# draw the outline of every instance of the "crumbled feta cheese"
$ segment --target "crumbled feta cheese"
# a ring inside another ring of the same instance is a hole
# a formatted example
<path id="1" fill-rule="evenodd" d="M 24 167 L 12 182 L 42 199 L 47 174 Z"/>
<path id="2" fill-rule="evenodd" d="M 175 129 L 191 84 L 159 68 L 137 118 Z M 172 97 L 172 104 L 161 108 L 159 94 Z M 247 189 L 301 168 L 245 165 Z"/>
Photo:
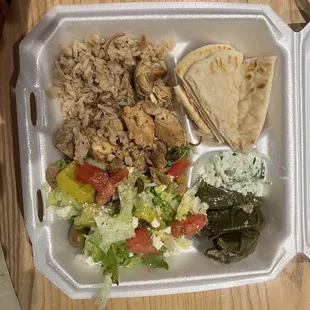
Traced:
<path id="1" fill-rule="evenodd" d="M 59 219 L 65 220 L 69 219 L 73 216 L 77 215 L 78 213 L 73 206 L 69 205 L 64 207 L 60 207 L 52 205 L 50 205 L 48 209 L 49 212 L 54 213 L 59 217 Z"/>
<path id="2" fill-rule="evenodd" d="M 134 254 L 130 252 L 128 256 L 131 257 L 135 256 L 134 255 Z"/>
<path id="3" fill-rule="evenodd" d="M 152 235 L 151 238 L 153 246 L 158 250 L 161 249 L 164 244 L 159 237 L 158 237 L 154 235 Z"/>
<path id="4" fill-rule="evenodd" d="M 139 219 L 137 217 L 133 216 L 132 222 L 132 226 L 135 230 L 138 226 L 139 224 Z"/>
<path id="5" fill-rule="evenodd" d="M 171 234 L 171 226 L 169 226 L 165 228 L 160 230 L 161 233 L 170 234 Z"/>
<path id="6" fill-rule="evenodd" d="M 254 206 L 252 205 L 242 205 L 241 207 L 243 211 L 249 214 L 251 214 L 253 212 L 254 208 Z"/>
<path id="7" fill-rule="evenodd" d="M 101 265 L 101 264 L 99 261 L 98 263 L 94 262 L 94 261 L 91 256 L 91 255 L 82 254 L 78 254 L 77 256 L 76 254 L 76 259 L 79 261 L 81 261 L 85 263 L 90 266 Z"/>
<path id="8" fill-rule="evenodd" d="M 134 167 L 127 167 L 129 174 L 131 174 L 135 172 L 136 168 Z"/>
<path id="9" fill-rule="evenodd" d="M 170 253 L 169 252 L 165 252 L 164 251 L 163 256 L 167 258 L 170 257 Z"/>
<path id="10" fill-rule="evenodd" d="M 206 162 L 203 166 L 199 173 L 202 178 L 209 184 L 216 187 L 223 187 L 228 189 L 237 191 L 245 195 L 250 192 L 257 196 L 262 196 L 263 192 L 263 186 L 266 181 L 266 161 L 263 159 L 258 157 L 253 154 L 245 154 L 227 151 L 213 157 L 212 160 Z"/>
<path id="11" fill-rule="evenodd" d="M 151 224 L 154 228 L 158 228 L 160 226 L 160 222 L 154 217 L 153 222 L 152 220 Z"/>
<path id="12" fill-rule="evenodd" d="M 187 249 L 192 245 L 192 241 L 187 239 L 183 237 L 179 238 L 175 238 L 171 235 L 168 235 L 164 240 L 164 246 L 165 246 L 167 250 L 163 255 L 166 257 L 168 257 L 172 255 L 180 255 L 181 251 L 185 249 Z"/>

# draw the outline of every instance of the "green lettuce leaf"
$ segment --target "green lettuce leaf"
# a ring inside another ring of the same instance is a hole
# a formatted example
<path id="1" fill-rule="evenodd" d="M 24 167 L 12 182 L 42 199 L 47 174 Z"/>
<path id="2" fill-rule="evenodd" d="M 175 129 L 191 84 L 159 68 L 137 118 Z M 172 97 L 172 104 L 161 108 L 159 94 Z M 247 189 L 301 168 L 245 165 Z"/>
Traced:
<path id="1" fill-rule="evenodd" d="M 121 209 L 120 211 L 120 215 L 124 215 L 132 218 L 132 212 L 137 193 L 137 189 L 134 187 L 130 185 L 125 182 L 122 182 L 117 186 Z"/>
<path id="2" fill-rule="evenodd" d="M 143 262 L 143 260 L 142 256 L 138 255 L 133 255 L 135 256 L 129 257 L 124 261 L 123 266 L 129 269 L 135 268 L 134 267 L 138 264 L 139 264 Z"/>
<path id="3" fill-rule="evenodd" d="M 143 258 L 143 264 L 147 265 L 148 266 L 154 268 L 162 268 L 167 270 L 169 269 L 169 265 L 167 263 L 163 258 L 163 256 L 159 255 L 151 255 L 151 254 Z"/>
<path id="4" fill-rule="evenodd" d="M 78 211 L 80 211 L 83 207 L 84 206 L 72 197 L 57 187 L 58 188 L 53 189 L 49 194 L 46 202 L 47 206 L 48 207 L 52 205 L 59 207 L 64 207 L 71 206 Z"/>
<path id="5" fill-rule="evenodd" d="M 70 219 L 78 214 L 78 212 L 72 206 L 60 207 L 59 207 L 52 205 L 48 208 L 49 213 L 50 212 L 56 214 L 58 218 L 62 220 L 66 220 Z"/>
<path id="6" fill-rule="evenodd" d="M 104 280 L 102 286 L 102 287 L 98 296 L 96 299 L 95 304 L 95 309 L 98 310 L 104 310 L 107 304 L 107 303 L 109 296 L 110 290 L 112 286 L 112 275 L 110 274 L 108 274 L 104 276 Z"/>
<path id="7" fill-rule="evenodd" d="M 114 243 L 113 245 L 111 245 L 107 253 L 103 256 L 103 261 L 102 259 L 104 270 L 104 274 L 111 274 L 112 276 L 112 282 L 118 285 L 119 267 L 117 255 L 117 247 Z"/>
<path id="8" fill-rule="evenodd" d="M 200 198 L 194 195 L 198 194 L 197 193 L 199 188 L 199 183 L 196 183 L 195 185 L 184 194 L 180 203 L 178 207 L 176 216 L 176 220 L 183 220 L 189 213 L 192 214 L 206 214 L 206 212 L 209 206 L 205 203 L 201 202 Z"/>
<path id="9" fill-rule="evenodd" d="M 124 241 L 134 236 L 135 232 L 132 224 L 133 218 L 132 211 L 136 195 L 137 189 L 125 182 L 120 182 L 118 186 L 118 191 L 120 202 L 120 213 L 112 217 L 108 213 L 102 212 L 95 217 L 95 222 L 101 237 L 100 247 L 106 254 L 112 244 L 120 241 Z"/>
<path id="10" fill-rule="evenodd" d="M 96 225 L 101 236 L 100 247 L 106 254 L 109 248 L 113 243 L 126 240 L 134 236 L 135 233 L 132 224 L 132 216 L 130 217 L 123 214 L 116 215 L 115 217 L 112 217 L 106 213 L 102 212 L 103 213 L 95 217 Z"/>
<path id="11" fill-rule="evenodd" d="M 93 227 L 96 225 L 95 218 L 98 214 L 99 212 L 98 208 L 96 205 L 88 204 L 90 205 L 85 205 L 82 209 L 81 213 L 78 216 L 74 218 L 74 226 L 79 229 L 85 227 Z"/>
<path id="12" fill-rule="evenodd" d="M 86 240 L 85 244 L 85 248 L 90 254 L 94 262 L 98 262 L 103 261 L 105 254 L 100 248 L 100 247 L 95 244 L 89 240 Z"/>

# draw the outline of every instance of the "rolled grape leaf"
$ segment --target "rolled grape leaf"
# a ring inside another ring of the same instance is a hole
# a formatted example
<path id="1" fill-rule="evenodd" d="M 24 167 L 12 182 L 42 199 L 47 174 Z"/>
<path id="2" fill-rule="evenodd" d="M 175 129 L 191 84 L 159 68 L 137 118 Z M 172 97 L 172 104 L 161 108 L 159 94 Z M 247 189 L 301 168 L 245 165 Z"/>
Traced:
<path id="1" fill-rule="evenodd" d="M 225 209 L 229 207 L 235 206 L 246 205 L 252 205 L 256 207 L 260 207 L 263 200 L 259 197 L 255 197 L 252 193 L 249 193 L 245 196 L 238 192 L 221 188 L 217 188 L 205 182 L 201 182 L 197 195 L 201 200 L 209 205 L 209 210 L 220 209 Z"/>
<path id="2" fill-rule="evenodd" d="M 215 238 L 224 233 L 227 233 L 232 231 L 253 229 L 254 230 L 260 231 L 264 228 L 265 224 L 265 219 L 262 211 L 258 208 L 253 207 L 250 213 L 244 211 L 245 207 L 243 206 L 236 206 L 225 209 L 215 210 L 207 210 L 208 220 L 208 225 L 204 230 L 202 234 L 210 238 Z M 246 207 L 249 208 L 248 204 Z"/>
<path id="3" fill-rule="evenodd" d="M 206 256 L 215 260 L 218 260 L 226 264 L 233 262 L 239 261 L 243 259 L 254 252 L 259 238 L 260 232 L 253 230 L 248 230 L 244 231 L 236 231 L 221 235 L 213 240 L 214 247 L 208 249 L 205 253 Z"/>

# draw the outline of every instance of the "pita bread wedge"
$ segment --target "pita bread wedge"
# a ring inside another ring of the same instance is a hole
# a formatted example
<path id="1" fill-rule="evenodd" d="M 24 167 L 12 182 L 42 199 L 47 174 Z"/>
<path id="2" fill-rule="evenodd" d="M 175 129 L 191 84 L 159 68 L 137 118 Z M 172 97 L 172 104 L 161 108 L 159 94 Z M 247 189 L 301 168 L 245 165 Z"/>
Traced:
<path id="1" fill-rule="evenodd" d="M 275 65 L 276 61 L 275 55 L 270 57 L 264 57 L 248 59 L 244 60 L 242 67 L 242 83 L 240 92 L 239 113 L 239 128 L 241 147 L 242 152 L 250 152 L 258 137 L 263 127 L 265 120 L 269 104 Z"/>
<path id="2" fill-rule="evenodd" d="M 215 138 L 209 127 L 202 120 L 199 114 L 195 108 L 190 102 L 181 87 L 180 85 L 174 87 L 175 93 L 178 98 L 182 103 L 187 112 L 189 117 L 198 127 L 200 129 L 201 135 L 204 141 L 210 141 Z"/>
<path id="3" fill-rule="evenodd" d="M 182 80 L 189 69 L 195 62 L 202 60 L 208 57 L 212 54 L 217 51 L 226 50 L 234 50 L 230 45 L 220 44 L 210 44 L 197 49 L 193 51 L 188 54 L 180 61 L 176 67 L 175 71 L 179 78 Z"/>
<path id="4" fill-rule="evenodd" d="M 200 127 L 197 122 L 196 124 L 198 127 L 203 128 L 204 127 L 203 131 L 207 132 L 211 131 L 212 133 L 219 143 L 223 144 L 225 141 L 221 135 L 208 118 L 204 113 L 204 111 L 198 107 L 197 108 L 197 103 L 195 99 L 192 97 L 190 92 L 187 88 L 185 84 L 182 83 L 181 90 L 182 90 L 185 97 L 183 97 L 181 101 L 183 105 L 187 110 L 191 109 L 192 114 L 196 111 L 196 113 L 195 117 L 198 122 L 199 117 L 199 121 Z"/>
<path id="5" fill-rule="evenodd" d="M 210 44 L 212 45 L 207 45 L 193 51 L 184 57 L 178 64 L 175 71 L 180 80 L 184 94 L 187 96 L 187 103 L 192 105 L 193 106 L 192 110 L 196 111 L 196 115 L 199 114 L 203 115 L 202 122 L 206 123 L 204 127 L 209 127 L 215 137 L 219 143 L 223 144 L 224 140 L 223 138 L 217 129 L 209 119 L 207 115 L 204 115 L 203 111 L 199 108 L 198 103 L 198 99 L 195 93 L 191 88 L 191 86 L 185 81 L 184 77 L 186 73 L 192 65 L 196 62 L 204 59 L 208 57 L 214 53 L 214 52 L 226 50 L 234 50 L 230 45 L 220 44 Z M 181 100 L 185 108 L 188 110 L 189 106 L 185 107 L 186 103 L 184 105 L 184 100 Z M 196 122 L 196 124 L 200 129 L 202 124 L 199 126 Z"/>
<path id="6" fill-rule="evenodd" d="M 242 53 L 232 50 L 225 50 L 215 52 L 205 59 L 195 62 L 188 70 L 184 77 L 185 81 L 190 87 L 198 99 L 195 100 L 196 108 L 205 115 L 204 121 L 210 121 L 212 124 L 225 139 L 233 149 L 238 150 L 240 147 L 240 137 L 238 129 L 238 104 L 240 95 L 241 77 L 241 70 L 243 59 Z"/>

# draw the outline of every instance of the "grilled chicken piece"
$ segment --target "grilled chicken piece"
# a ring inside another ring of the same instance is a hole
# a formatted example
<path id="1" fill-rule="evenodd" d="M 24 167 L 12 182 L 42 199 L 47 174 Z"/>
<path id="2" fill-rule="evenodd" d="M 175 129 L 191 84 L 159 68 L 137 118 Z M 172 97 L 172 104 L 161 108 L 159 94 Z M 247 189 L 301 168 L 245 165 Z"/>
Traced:
<path id="1" fill-rule="evenodd" d="M 186 135 L 185 131 L 176 115 L 166 109 L 162 109 L 162 113 L 155 116 L 155 134 L 158 139 L 170 146 L 180 147 L 186 143 Z"/>
<path id="2" fill-rule="evenodd" d="M 145 147 L 150 147 L 153 145 L 155 136 L 154 135 L 154 131 L 155 125 L 153 120 L 151 116 L 144 112 L 141 106 L 141 103 L 137 103 L 136 105 L 132 107 L 126 106 L 124 109 L 124 113 L 123 118 L 129 131 L 132 135 L 134 139 L 136 144 Z"/>
<path id="3" fill-rule="evenodd" d="M 111 144 L 108 140 L 104 140 L 104 139 L 97 136 L 93 136 L 91 140 L 91 144 L 89 152 L 92 157 L 94 157 L 95 160 L 100 161 L 104 161 L 108 155 L 112 154 L 116 149 L 116 147 Z"/>
<path id="4" fill-rule="evenodd" d="M 145 154 L 143 150 L 139 150 L 135 148 L 131 150 L 130 151 L 130 156 L 131 156 L 133 160 L 133 164 L 137 169 L 142 171 L 147 170 L 147 166 L 145 158 Z"/>
<path id="5" fill-rule="evenodd" d="M 158 63 L 152 63 L 148 61 L 142 60 L 138 63 L 134 73 L 134 77 L 135 89 L 137 94 L 140 98 L 144 98 L 148 97 L 152 94 L 154 86 L 155 81 L 160 78 L 164 77 L 166 74 L 166 70 Z"/>
<path id="6" fill-rule="evenodd" d="M 53 188 L 56 188 L 57 186 L 57 182 L 56 178 L 57 174 L 61 171 L 61 167 L 59 162 L 57 162 L 48 166 L 48 167 L 45 172 L 45 175 L 47 183 Z"/>
<path id="7" fill-rule="evenodd" d="M 111 175 L 112 175 L 118 172 L 120 169 L 125 168 L 125 166 L 123 160 L 122 160 L 118 158 L 114 158 L 108 165 L 107 168 L 110 174 Z"/>
<path id="8" fill-rule="evenodd" d="M 74 140 L 75 136 L 74 133 L 74 129 L 79 129 L 80 127 L 80 122 L 77 120 L 73 118 L 69 119 L 67 119 L 61 126 L 54 136 L 53 141 L 53 143 L 57 149 L 67 156 L 72 159 L 74 158 L 75 147 Z"/>
<path id="9" fill-rule="evenodd" d="M 152 151 L 149 152 L 148 155 L 149 162 L 159 171 L 163 171 L 166 166 L 167 162 L 166 164 L 165 154 L 161 153 L 162 152 L 152 150 Z"/>
<path id="10" fill-rule="evenodd" d="M 149 167 L 150 172 L 152 180 L 157 184 L 161 184 L 168 185 L 171 183 L 171 178 L 167 175 L 165 173 L 161 172 L 155 168 L 151 167 Z"/>
<path id="11" fill-rule="evenodd" d="M 152 115 L 154 116 L 162 113 L 163 109 L 164 108 L 162 108 L 151 101 L 143 101 L 141 104 L 143 109 L 147 114 Z"/>

